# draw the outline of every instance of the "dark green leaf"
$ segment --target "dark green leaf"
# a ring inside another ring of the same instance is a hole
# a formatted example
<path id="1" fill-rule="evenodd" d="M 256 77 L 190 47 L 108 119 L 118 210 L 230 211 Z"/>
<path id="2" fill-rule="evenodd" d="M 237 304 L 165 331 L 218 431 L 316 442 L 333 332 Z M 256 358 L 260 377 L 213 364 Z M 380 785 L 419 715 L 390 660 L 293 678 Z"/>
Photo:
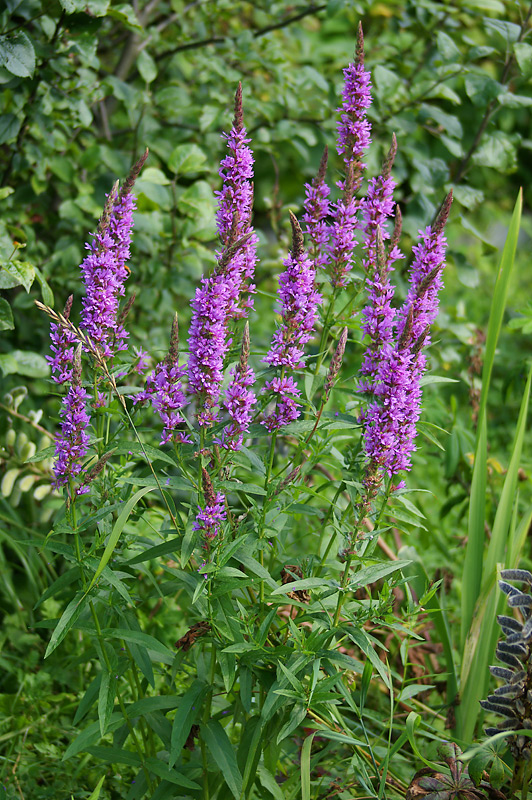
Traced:
<path id="1" fill-rule="evenodd" d="M 210 720 L 208 724 L 201 727 L 202 735 L 217 766 L 236 800 L 240 800 L 242 789 L 242 777 L 237 764 L 235 753 L 228 737 L 224 729 L 218 721 Z"/>

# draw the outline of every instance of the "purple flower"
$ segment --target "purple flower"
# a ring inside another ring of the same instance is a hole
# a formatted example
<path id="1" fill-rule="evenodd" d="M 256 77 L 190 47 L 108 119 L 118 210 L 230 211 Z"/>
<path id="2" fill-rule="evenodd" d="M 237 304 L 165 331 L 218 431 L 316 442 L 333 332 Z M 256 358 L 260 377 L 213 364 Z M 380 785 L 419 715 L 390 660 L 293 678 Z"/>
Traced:
<path id="1" fill-rule="evenodd" d="M 71 330 L 60 324 L 51 323 L 50 329 L 51 349 L 53 356 L 45 356 L 51 367 L 51 376 L 55 383 L 62 384 L 71 381 L 73 374 L 73 365 L 75 349 L 77 342 L 77 337 Z M 70 317 L 73 299 L 71 294 L 66 302 L 63 312 L 63 316 L 67 321 Z"/>
<path id="2" fill-rule="evenodd" d="M 301 404 L 296 402 L 295 398 L 300 397 L 300 392 L 294 379 L 292 376 L 274 378 L 264 386 L 263 393 L 270 393 L 275 400 L 276 404 L 274 411 L 262 422 L 269 432 L 274 432 L 287 425 L 298 418 L 300 413 L 299 409 Z"/>
<path id="3" fill-rule="evenodd" d="M 227 389 L 223 405 L 232 421 L 229 426 L 224 429 L 220 438 L 215 440 L 221 447 L 235 451 L 239 450 L 242 445 L 244 435 L 249 428 L 251 420 L 253 406 L 257 401 L 254 393 L 251 389 L 256 379 L 253 371 L 248 365 L 250 344 L 249 335 L 249 324 L 246 322 L 244 331 L 240 361 L 237 367 L 231 371 L 232 379 Z"/>
<path id="4" fill-rule="evenodd" d="M 393 191 L 395 183 L 390 176 L 390 172 L 396 152 L 396 141 L 394 135 L 390 152 L 385 162 L 381 177 L 371 180 L 367 195 L 362 206 L 365 219 L 365 238 L 363 244 L 366 256 L 363 262 L 367 277 L 366 282 L 369 292 L 369 301 L 362 313 L 364 321 L 362 328 L 369 340 L 361 368 L 361 374 L 367 378 L 359 383 L 359 391 L 373 392 L 380 359 L 381 352 L 385 346 L 392 342 L 394 335 L 393 327 L 395 312 L 391 305 L 394 294 L 394 288 L 389 282 L 389 274 L 396 260 L 403 257 L 396 244 L 400 237 L 401 217 L 399 209 L 397 209 L 395 230 L 388 252 L 385 251 L 384 240 L 391 238 L 386 228 L 386 223 L 393 210 Z"/>
<path id="5" fill-rule="evenodd" d="M 88 450 L 89 436 L 86 430 L 90 423 L 90 418 L 86 410 L 86 404 L 88 397 L 86 390 L 81 387 L 81 353 L 79 347 L 74 359 L 73 375 L 70 387 L 66 396 L 63 400 L 61 409 L 59 413 L 63 420 L 61 424 L 61 433 L 57 435 L 56 439 L 54 471 L 55 479 L 53 487 L 57 489 L 69 483 L 70 479 L 82 473 L 82 466 L 81 462 Z"/>
<path id="6" fill-rule="evenodd" d="M 311 261 L 303 248 L 303 236 L 297 219 L 291 214 L 293 241 L 292 251 L 283 263 L 286 268 L 279 278 L 278 295 L 281 305 L 282 322 L 273 335 L 271 348 L 263 360 L 270 365 L 286 366 L 292 369 L 304 368 L 304 346 L 313 336 L 318 306 L 322 299 L 320 294 L 314 288 L 316 273 Z"/>
<path id="7" fill-rule="evenodd" d="M 420 381 L 426 366 L 426 359 L 421 349 L 430 343 L 430 327 L 438 314 L 438 293 L 442 285 L 441 275 L 444 265 L 446 242 L 443 231 L 449 213 L 452 197 L 452 192 L 447 198 L 434 226 L 420 233 L 422 242 L 413 248 L 415 258 L 410 270 L 410 288 L 404 304 L 398 315 L 394 344 L 386 342 L 381 349 L 373 390 L 377 402 L 372 402 L 364 416 L 365 431 L 364 436 L 365 449 L 369 460 L 369 473 L 382 470 L 390 476 L 411 468 L 411 454 L 415 449 L 416 428 L 420 415 L 421 392 Z"/>
<path id="8" fill-rule="evenodd" d="M 218 267 L 212 276 L 203 278 L 191 304 L 193 313 L 190 327 L 188 372 L 190 392 L 198 397 L 197 419 L 200 426 L 210 425 L 217 421 L 224 360 L 232 341 L 228 334 L 229 319 L 244 317 L 252 304 L 251 294 L 256 290 L 252 283 L 256 261 L 256 247 L 258 240 L 251 227 L 252 201 L 253 155 L 247 144 L 246 131 L 243 125 L 241 85 L 236 94 L 234 124 L 229 134 L 225 134 L 229 153 L 221 162 L 220 173 L 224 183 L 218 195 L 217 227 L 224 250 L 217 252 Z"/>
<path id="9" fill-rule="evenodd" d="M 305 230 L 311 243 L 310 253 L 315 266 L 323 268 L 328 262 L 327 246 L 329 242 L 330 233 L 326 219 L 329 213 L 329 201 L 330 187 L 324 182 L 327 164 L 328 150 L 325 148 L 317 175 L 312 184 L 305 184 L 306 199 L 304 205 L 305 212 L 303 218 L 305 225 Z"/>
<path id="10" fill-rule="evenodd" d="M 147 377 L 145 390 L 137 394 L 134 399 L 135 404 L 149 400 L 163 422 L 164 426 L 160 443 L 164 444 L 170 441 L 181 443 L 190 441 L 188 436 L 177 428 L 185 422 L 180 410 L 186 404 L 186 396 L 182 386 L 182 380 L 187 370 L 178 366 L 178 321 L 176 313 L 173 323 L 169 350 L 165 360 L 159 363 L 151 374 Z"/>
<path id="11" fill-rule="evenodd" d="M 149 354 L 140 347 L 139 348 L 135 347 L 134 352 L 137 362 L 134 367 L 134 371 L 138 374 L 141 375 L 145 372 L 148 367 L 149 362 L 150 358 Z"/>
<path id="12" fill-rule="evenodd" d="M 203 277 L 191 305 L 193 311 L 189 339 L 189 348 L 190 354 L 188 364 L 189 391 L 198 397 L 197 419 L 201 426 L 210 425 L 218 419 L 217 407 L 223 376 L 223 367 L 225 356 L 232 341 L 227 335 L 227 312 L 230 294 L 228 285 L 224 275 L 216 274 L 208 278 Z"/>
<path id="13" fill-rule="evenodd" d="M 246 137 L 246 129 L 243 124 L 242 99 L 242 87 L 239 83 L 235 98 L 235 110 L 233 126 L 229 134 L 222 134 L 227 141 L 228 155 L 221 161 L 219 174 L 223 181 L 222 190 L 216 193 L 219 199 L 217 214 L 217 227 L 224 250 L 217 253 L 219 264 L 225 275 L 229 288 L 229 301 L 228 315 L 233 318 L 240 318 L 247 315 L 247 310 L 253 306 L 253 300 L 251 296 L 255 291 L 253 280 L 257 260 L 256 253 L 258 238 L 251 226 L 253 199 L 253 168 L 254 158 L 251 150 L 247 145 L 251 139 Z"/>
<path id="14" fill-rule="evenodd" d="M 199 511 L 193 526 L 193 530 L 199 530 L 203 532 L 205 541 L 205 547 L 208 548 L 210 542 L 219 534 L 222 522 L 226 517 L 225 498 L 222 492 L 215 493 L 212 484 L 210 477 L 205 469 L 206 468 L 202 468 L 202 481 L 204 497 L 206 502 L 204 507 L 198 506 Z"/>
<path id="15" fill-rule="evenodd" d="M 371 126 L 365 114 L 371 103 L 371 88 L 370 73 L 364 69 L 364 45 L 361 25 L 359 25 L 357 44 L 357 56 L 355 64 L 351 64 L 343 71 L 345 80 L 342 96 L 343 102 L 338 110 L 341 116 L 338 126 L 337 150 L 345 162 L 345 180 L 336 183 L 343 192 L 343 198 L 332 205 L 331 211 L 333 218 L 331 241 L 327 248 L 331 269 L 331 282 L 334 288 L 344 287 L 347 282 L 347 274 L 352 268 L 353 251 L 356 243 L 355 231 L 359 225 L 357 216 L 361 201 L 355 200 L 355 195 L 360 185 L 363 170 L 366 165 L 362 159 L 371 142 L 370 134 Z"/>
<path id="16" fill-rule="evenodd" d="M 129 334 L 125 330 L 119 315 L 119 301 L 125 292 L 124 285 L 130 271 L 125 262 L 129 259 L 135 202 L 131 189 L 148 155 L 147 150 L 133 168 L 119 193 L 116 185 L 108 196 L 100 224 L 92 242 L 85 247 L 91 252 L 80 265 L 86 290 L 86 295 L 82 302 L 81 326 L 98 346 L 106 357 L 110 357 L 117 351 L 127 349 L 125 342 Z"/>

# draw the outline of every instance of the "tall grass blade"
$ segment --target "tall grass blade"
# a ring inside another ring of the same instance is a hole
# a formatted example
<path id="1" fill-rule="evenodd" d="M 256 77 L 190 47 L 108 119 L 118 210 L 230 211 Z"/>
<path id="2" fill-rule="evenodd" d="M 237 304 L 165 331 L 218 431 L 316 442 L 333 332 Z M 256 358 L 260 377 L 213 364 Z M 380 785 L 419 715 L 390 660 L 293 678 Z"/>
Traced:
<path id="1" fill-rule="evenodd" d="M 495 518 L 485 563 L 482 596 L 464 652 L 462 672 L 462 702 L 458 710 L 459 732 L 462 738 L 467 742 L 471 740 L 480 712 L 479 701 L 485 696 L 489 678 L 488 667 L 493 658 L 498 631 L 496 618 L 499 604 L 504 605 L 503 599 L 499 595 L 496 584 L 497 572 L 497 565 L 507 563 L 509 557 L 518 560 L 520 555 L 516 547 L 512 548 L 512 542 L 516 540 L 516 535 L 512 535 L 512 521 L 516 499 L 517 482 L 526 426 L 532 378 L 531 368 L 523 396 L 509 464 Z M 522 542 L 522 533 L 519 538 Z"/>
<path id="2" fill-rule="evenodd" d="M 465 558 L 462 583 L 461 634 L 462 648 L 471 625 L 474 609 L 481 591 L 482 579 L 482 565 L 485 536 L 484 532 L 487 447 L 487 400 L 497 343 L 501 328 L 505 309 L 510 277 L 515 257 L 522 207 L 522 191 L 519 191 L 500 262 L 494 289 L 486 342 L 486 348 L 483 369 L 475 457 L 468 526 L 468 540 Z"/>

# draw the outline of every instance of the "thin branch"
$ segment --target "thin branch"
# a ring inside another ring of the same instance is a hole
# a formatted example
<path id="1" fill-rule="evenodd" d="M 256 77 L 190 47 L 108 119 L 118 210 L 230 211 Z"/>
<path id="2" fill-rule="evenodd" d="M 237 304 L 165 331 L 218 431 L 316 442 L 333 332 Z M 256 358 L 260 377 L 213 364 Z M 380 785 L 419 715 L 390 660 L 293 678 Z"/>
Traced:
<path id="1" fill-rule="evenodd" d="M 258 38 L 274 30 L 283 28 L 309 15 L 317 13 L 325 9 L 326 5 L 323 4 L 319 5 L 312 5 L 294 16 L 288 17 L 283 21 L 266 26 L 263 28 L 252 31 L 253 38 Z M 157 62 L 161 60 L 187 50 L 200 48 L 212 44 L 218 44 L 226 42 L 230 37 L 215 36 L 207 39 L 197 40 L 180 45 L 158 54 L 154 57 Z"/>

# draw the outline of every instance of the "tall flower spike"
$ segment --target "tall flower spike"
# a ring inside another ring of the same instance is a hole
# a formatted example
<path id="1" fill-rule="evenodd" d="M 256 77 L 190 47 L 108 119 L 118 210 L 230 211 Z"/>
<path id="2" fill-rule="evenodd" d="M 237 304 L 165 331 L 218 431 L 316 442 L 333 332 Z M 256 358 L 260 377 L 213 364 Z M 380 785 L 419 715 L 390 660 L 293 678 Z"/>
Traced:
<path id="1" fill-rule="evenodd" d="M 161 445 L 172 441 L 178 443 L 189 442 L 189 437 L 179 427 L 184 424 L 184 419 L 180 411 L 187 401 L 182 385 L 182 381 L 187 369 L 179 367 L 178 317 L 176 313 L 173 322 L 169 348 L 166 358 L 156 366 L 152 374 L 147 377 L 145 390 L 135 396 L 134 402 L 137 403 L 149 400 L 163 422 L 164 426 L 161 438 Z"/>
<path id="2" fill-rule="evenodd" d="M 147 150 L 139 161 L 134 165 L 120 192 L 116 183 L 108 196 L 98 228 L 92 242 L 85 247 L 91 252 L 83 261 L 80 268 L 85 286 L 86 294 L 82 302 L 81 327 L 99 347 L 104 357 L 111 357 L 116 351 L 126 349 L 125 341 L 128 335 L 118 318 L 120 298 L 125 294 L 124 285 L 129 273 L 126 263 L 130 256 L 131 235 L 135 202 L 131 189 L 148 155 Z"/>
<path id="3" fill-rule="evenodd" d="M 253 306 L 252 294 L 256 291 L 253 281 L 257 259 L 256 254 L 258 238 L 251 228 L 251 221 L 253 201 L 253 154 L 248 145 L 250 139 L 246 137 L 246 129 L 243 123 L 242 88 L 240 82 L 235 97 L 235 106 L 233 126 L 230 132 L 222 135 L 227 141 L 228 155 L 221 161 L 219 174 L 223 181 L 222 190 L 216 193 L 219 199 L 217 214 L 217 226 L 219 235 L 225 250 L 216 254 L 225 275 L 229 290 L 229 301 L 228 316 L 235 318 L 246 316 L 247 310 Z M 227 249 L 238 240 L 242 240 L 241 244 L 227 259 Z"/>
<path id="4" fill-rule="evenodd" d="M 252 407 L 258 402 L 251 388 L 255 381 L 255 374 L 248 364 L 250 349 L 249 322 L 246 322 L 243 335 L 241 352 L 239 364 L 231 372 L 231 381 L 227 389 L 223 405 L 232 421 L 224 430 L 221 437 L 216 442 L 223 448 L 235 451 L 240 449 L 245 434 L 249 428 L 252 414 Z"/>
<path id="5" fill-rule="evenodd" d="M 305 231 L 311 243 L 310 254 L 316 267 L 325 267 L 329 259 L 326 249 L 329 242 L 330 231 L 326 220 L 329 213 L 329 201 L 330 187 L 325 183 L 328 155 L 328 148 L 325 147 L 317 175 L 311 184 L 305 184 L 306 199 L 304 205 L 305 212 L 303 218 L 305 225 Z"/>
<path id="6" fill-rule="evenodd" d="M 54 356 L 45 356 L 51 367 L 51 376 L 55 383 L 62 384 L 72 380 L 73 374 L 73 365 L 75 350 L 78 340 L 74 333 L 69 329 L 59 324 L 52 322 L 50 326 L 51 350 Z M 70 295 L 65 304 L 63 312 L 63 316 L 68 320 L 71 312 L 73 300 L 73 295 Z"/>
<path id="7" fill-rule="evenodd" d="M 216 254 L 218 262 L 215 272 L 209 277 L 203 277 L 192 302 L 192 319 L 190 327 L 189 346 L 190 355 L 188 364 L 189 392 L 197 397 L 197 418 L 200 426 L 208 426 L 217 421 L 219 415 L 218 406 L 223 378 L 224 360 L 232 341 L 228 331 L 229 319 L 245 316 L 252 303 L 250 295 L 255 291 L 252 282 L 256 261 L 256 247 L 258 240 L 251 227 L 253 192 L 251 180 L 253 176 L 253 154 L 247 145 L 246 130 L 243 124 L 241 85 L 236 92 L 234 124 L 229 134 L 225 134 L 229 153 L 222 161 L 219 174 L 223 179 L 222 191 L 218 192 L 219 204 L 217 215 L 217 225 L 223 249 Z"/>
<path id="8" fill-rule="evenodd" d="M 420 348 L 430 345 L 430 326 L 435 320 L 438 310 L 438 294 L 442 284 L 441 273 L 444 266 L 446 243 L 443 231 L 452 200 L 450 193 L 434 226 L 428 226 L 424 232 L 420 231 L 421 243 L 413 248 L 414 260 L 410 269 L 410 288 L 405 302 L 398 315 L 395 346 L 388 344 L 382 348 L 373 390 L 377 400 L 369 406 L 364 418 L 365 429 L 364 442 L 369 462 L 369 474 L 376 469 L 385 471 L 390 476 L 411 468 L 411 454 L 414 450 L 421 403 L 421 393 L 420 380 L 425 370 L 426 359 Z"/>
<path id="9" fill-rule="evenodd" d="M 222 522 L 226 517 L 225 498 L 222 492 L 215 493 L 210 477 L 205 468 L 202 468 L 202 482 L 205 501 L 205 507 L 198 506 L 198 513 L 192 529 L 202 531 L 205 540 L 205 547 L 208 548 L 210 542 L 219 534 Z"/>
<path id="10" fill-rule="evenodd" d="M 371 277 L 374 271 L 377 257 L 376 244 L 377 229 L 379 229 L 383 241 L 390 239 L 390 234 L 387 229 L 387 222 L 394 210 L 393 195 L 396 183 L 391 176 L 391 171 L 397 151 L 397 144 L 395 134 L 393 134 L 391 147 L 383 166 L 381 174 L 378 178 L 372 178 L 369 183 L 367 194 L 362 203 L 362 215 L 364 219 L 364 229 L 365 237 L 362 245 L 366 255 L 363 264 L 366 273 Z M 386 272 L 390 271 L 394 262 L 403 256 L 397 246 L 397 242 L 394 242 L 387 255 Z"/>
<path id="11" fill-rule="evenodd" d="M 285 376 L 284 372 L 286 368 L 294 370 L 304 367 L 304 346 L 312 337 L 317 316 L 317 309 L 322 298 L 315 289 L 315 270 L 303 246 L 303 235 L 296 217 L 290 212 L 292 231 L 292 251 L 284 261 L 285 271 L 280 275 L 278 295 L 281 305 L 280 311 L 282 319 L 281 324 L 274 333 L 270 350 L 263 360 L 270 365 L 283 367 L 283 374 L 264 385 L 263 393 L 270 392 L 276 400 L 276 409 L 263 422 L 269 431 L 275 431 L 298 418 L 300 405 L 296 399 L 301 395 L 293 376 Z"/>
<path id="12" fill-rule="evenodd" d="M 57 435 L 56 439 L 54 471 L 55 479 L 53 486 L 57 489 L 68 484 L 70 480 L 82 472 L 82 461 L 88 450 L 89 436 L 86 431 L 91 421 L 86 410 L 86 403 L 89 398 L 86 391 L 81 385 L 81 343 L 77 348 L 74 357 L 71 384 L 67 394 L 62 403 L 62 407 L 59 413 L 63 420 L 61 424 L 61 433 Z M 76 492 L 80 494 L 87 490 L 82 485 Z"/>
<path id="13" fill-rule="evenodd" d="M 344 72 L 345 83 L 342 94 L 343 100 L 342 105 L 338 110 L 341 116 L 338 126 L 337 151 L 343 158 L 345 165 L 345 179 L 337 184 L 343 192 L 343 197 L 331 206 L 333 220 L 330 243 L 327 248 L 330 263 L 331 283 L 336 288 L 344 287 L 347 283 L 347 277 L 352 267 L 353 251 L 356 244 L 355 230 L 359 225 L 357 216 L 360 205 L 355 196 L 360 185 L 365 164 L 363 158 L 371 142 L 370 134 L 371 126 L 366 115 L 367 110 L 371 104 L 371 90 L 370 73 L 364 69 L 364 46 L 362 28 L 359 23 L 357 42 L 356 62 L 348 65 Z"/>

